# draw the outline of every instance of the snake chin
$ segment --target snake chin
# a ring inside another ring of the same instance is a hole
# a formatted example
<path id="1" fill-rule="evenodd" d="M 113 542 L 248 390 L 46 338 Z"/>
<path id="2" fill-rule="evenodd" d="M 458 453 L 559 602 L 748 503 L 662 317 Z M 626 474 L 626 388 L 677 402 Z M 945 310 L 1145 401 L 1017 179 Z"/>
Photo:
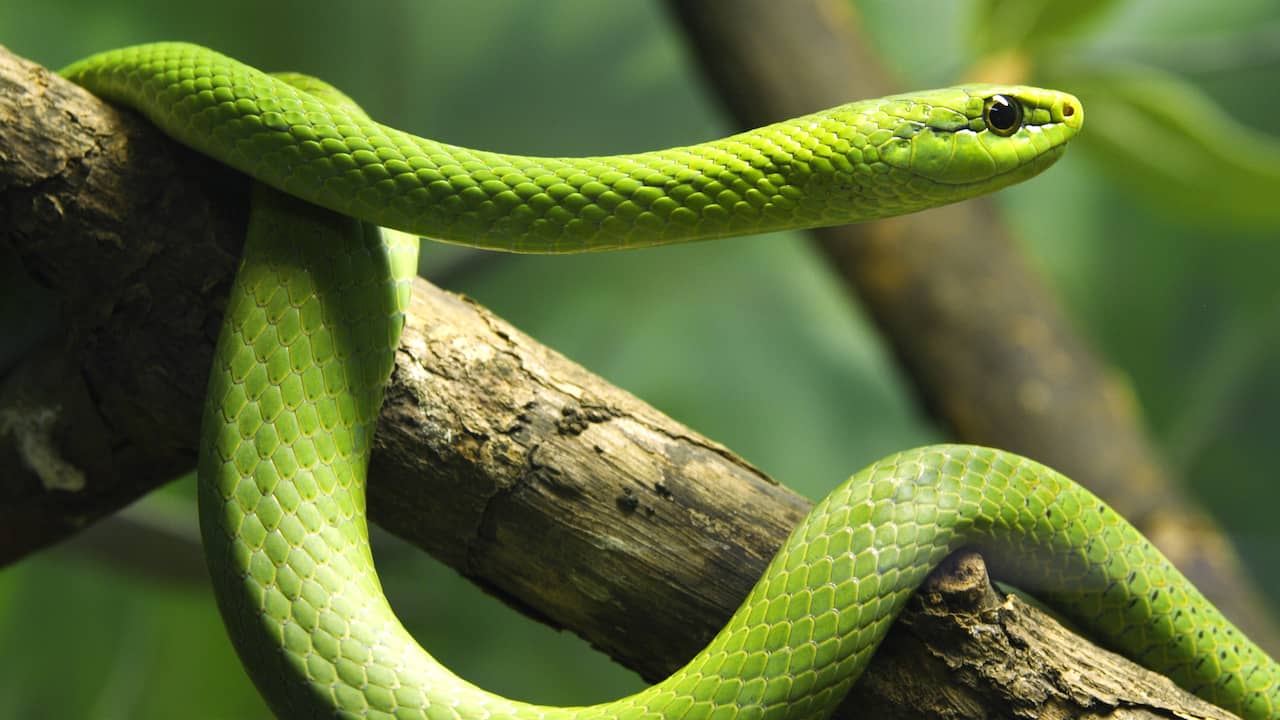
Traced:
<path id="1" fill-rule="evenodd" d="M 958 188 L 964 188 L 964 200 L 999 190 L 1039 175 L 1055 163 L 1065 153 L 1066 147 L 1064 143 L 1049 149 L 1037 155 L 1030 161 L 996 173 L 979 181 L 965 180 L 951 180 L 934 177 L 928 174 L 912 171 L 916 176 L 922 179 L 950 189 L 953 193 Z"/>

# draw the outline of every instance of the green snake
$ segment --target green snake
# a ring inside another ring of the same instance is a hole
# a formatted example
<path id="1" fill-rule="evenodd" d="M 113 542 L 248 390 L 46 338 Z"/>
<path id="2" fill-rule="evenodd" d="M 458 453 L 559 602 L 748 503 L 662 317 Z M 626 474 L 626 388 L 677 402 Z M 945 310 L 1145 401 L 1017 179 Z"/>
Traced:
<path id="1" fill-rule="evenodd" d="M 1083 123 L 1083 107 L 1069 94 L 1022 86 L 971 85 L 857 102 L 703 144 L 628 155 L 580 158 L 527 157 L 455 147 L 379 125 L 331 87 L 300 76 L 274 77 L 199 46 L 164 42 L 102 53 L 67 67 L 64 75 L 102 97 L 136 109 L 177 140 L 256 179 L 244 254 L 221 327 L 204 409 L 198 472 L 201 528 L 218 603 L 239 656 L 273 711 L 284 717 L 627 719 L 795 720 L 828 717 L 863 670 L 909 595 L 939 561 L 959 546 L 979 546 L 1000 575 L 1026 587 L 1100 639 L 1207 699 L 1249 718 L 1280 718 L 1280 667 L 1229 623 L 1128 523 L 1084 489 L 1051 470 L 1010 453 L 961 445 L 927 447 L 880 460 L 838 487 L 798 526 L 738 611 L 705 649 L 667 679 L 632 696 L 589 707 L 543 707 L 498 697 L 453 675 L 415 642 L 390 610 L 376 575 L 367 537 L 364 486 L 371 439 L 401 328 L 418 249 L 416 236 L 510 251 L 557 253 L 636 247 L 883 218 L 974 197 L 1034 176 L 1055 162 Z"/>

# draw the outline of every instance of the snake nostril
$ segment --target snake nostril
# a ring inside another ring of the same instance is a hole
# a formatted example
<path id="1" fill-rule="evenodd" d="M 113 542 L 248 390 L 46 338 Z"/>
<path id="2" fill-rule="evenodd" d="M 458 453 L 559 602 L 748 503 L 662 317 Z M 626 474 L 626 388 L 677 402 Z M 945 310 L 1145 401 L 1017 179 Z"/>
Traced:
<path id="1" fill-rule="evenodd" d="M 1062 112 L 1064 117 L 1071 117 L 1075 114 L 1075 110 L 1074 105 L 1068 102 L 1064 104 Z"/>

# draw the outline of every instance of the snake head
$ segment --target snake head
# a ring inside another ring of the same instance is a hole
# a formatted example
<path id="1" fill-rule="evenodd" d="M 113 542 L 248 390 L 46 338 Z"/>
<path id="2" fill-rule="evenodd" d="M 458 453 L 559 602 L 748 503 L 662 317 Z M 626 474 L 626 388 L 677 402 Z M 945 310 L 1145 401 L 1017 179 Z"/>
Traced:
<path id="1" fill-rule="evenodd" d="M 867 140 L 850 160 L 886 164 L 896 185 L 880 194 L 899 197 L 896 213 L 937 205 L 941 202 L 917 202 L 928 197 L 944 197 L 949 202 L 985 194 L 1037 175 L 1054 163 L 1084 122 L 1084 108 L 1073 94 L 1029 86 L 966 85 L 891 97 L 846 106 L 844 122 Z M 910 192 L 896 191 L 903 183 L 910 187 Z"/>
<path id="2" fill-rule="evenodd" d="M 892 133 L 878 149 L 881 162 L 925 181 L 947 186 L 950 192 L 968 197 L 989 192 L 1026 179 L 1044 170 L 1059 158 L 1068 142 L 1083 126 L 1083 108 L 1079 100 L 1068 93 L 1026 86 L 986 85 L 968 85 L 883 99 L 872 108 L 877 126 Z"/>

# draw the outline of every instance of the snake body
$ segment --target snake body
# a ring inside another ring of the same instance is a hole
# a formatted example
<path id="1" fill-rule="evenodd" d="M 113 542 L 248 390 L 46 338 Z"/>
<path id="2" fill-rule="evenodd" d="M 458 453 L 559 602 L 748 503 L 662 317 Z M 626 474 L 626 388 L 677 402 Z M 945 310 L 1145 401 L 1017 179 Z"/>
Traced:
<path id="1" fill-rule="evenodd" d="M 165 43 L 107 52 L 74 64 L 64 74 L 102 97 L 137 109 L 174 138 L 257 179 L 244 253 L 221 328 L 205 406 L 199 465 L 201 527 L 218 603 L 243 663 L 273 710 L 284 717 L 631 719 L 799 720 L 827 717 L 862 671 L 909 595 L 935 564 L 959 546 L 979 546 L 1000 574 L 1031 589 L 1103 641 L 1246 718 L 1280 718 L 1280 668 L 1221 616 L 1138 532 L 1091 494 L 1054 471 L 1007 452 L 964 446 L 925 447 L 878 461 L 837 488 L 798 526 L 742 606 L 708 646 L 671 677 L 635 695 L 590 707 L 544 707 L 501 698 L 454 676 L 416 643 L 395 618 L 377 580 L 366 534 L 364 487 L 369 449 L 416 265 L 417 239 L 378 226 L 452 242 L 528 253 L 591 251 L 859 221 L 910 212 L 990 192 L 1035 175 L 1056 161 L 1084 119 L 1079 101 L 1064 93 L 1018 86 L 966 86 L 858 102 L 712 142 L 653 152 L 594 158 L 536 158 L 467 149 L 417 137 L 373 122 L 353 103 L 322 84 L 295 76 L 276 78 L 198 46 Z"/>

